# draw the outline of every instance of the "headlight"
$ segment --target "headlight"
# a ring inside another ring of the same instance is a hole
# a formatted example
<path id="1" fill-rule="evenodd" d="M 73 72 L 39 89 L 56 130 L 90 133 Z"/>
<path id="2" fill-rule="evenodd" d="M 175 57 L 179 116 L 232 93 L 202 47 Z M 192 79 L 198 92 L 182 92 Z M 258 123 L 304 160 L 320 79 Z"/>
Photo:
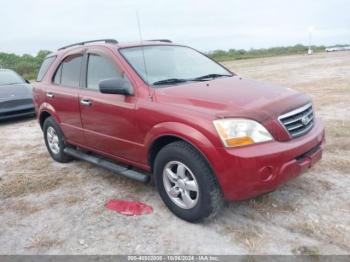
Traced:
<path id="1" fill-rule="evenodd" d="M 233 147 L 252 144 L 257 143 L 274 140 L 271 135 L 266 128 L 257 122 L 252 120 L 246 119 L 242 119 L 236 118 L 238 119 L 221 119 L 213 121 L 215 127 L 223 143 L 227 147 Z"/>

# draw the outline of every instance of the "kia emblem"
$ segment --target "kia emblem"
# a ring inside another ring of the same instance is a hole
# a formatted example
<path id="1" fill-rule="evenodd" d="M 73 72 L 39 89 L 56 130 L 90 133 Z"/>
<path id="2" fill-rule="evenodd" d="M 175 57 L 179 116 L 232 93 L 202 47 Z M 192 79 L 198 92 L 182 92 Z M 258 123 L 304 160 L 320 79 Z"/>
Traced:
<path id="1" fill-rule="evenodd" d="M 303 116 L 301 119 L 301 121 L 304 126 L 308 124 L 310 121 L 309 117 L 306 115 L 307 116 Z"/>

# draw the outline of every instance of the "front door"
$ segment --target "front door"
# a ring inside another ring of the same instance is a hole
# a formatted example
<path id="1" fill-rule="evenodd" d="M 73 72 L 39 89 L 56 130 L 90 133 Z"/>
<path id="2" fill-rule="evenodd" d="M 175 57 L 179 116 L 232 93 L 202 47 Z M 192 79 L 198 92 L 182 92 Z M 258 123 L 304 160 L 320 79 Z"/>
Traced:
<path id="1" fill-rule="evenodd" d="M 134 138 L 138 131 L 138 126 L 135 122 L 136 96 L 128 96 L 116 94 L 102 94 L 99 90 L 99 82 L 105 79 L 117 77 L 125 77 L 119 69 L 115 61 L 109 58 L 111 55 L 107 50 L 103 52 L 99 51 L 90 51 L 85 54 L 84 62 L 85 74 L 85 82 L 84 87 L 79 90 L 79 96 L 81 116 L 86 142 L 89 147 L 96 150 L 109 155 L 124 159 L 136 159 L 138 154 L 143 145 L 134 142 Z"/>

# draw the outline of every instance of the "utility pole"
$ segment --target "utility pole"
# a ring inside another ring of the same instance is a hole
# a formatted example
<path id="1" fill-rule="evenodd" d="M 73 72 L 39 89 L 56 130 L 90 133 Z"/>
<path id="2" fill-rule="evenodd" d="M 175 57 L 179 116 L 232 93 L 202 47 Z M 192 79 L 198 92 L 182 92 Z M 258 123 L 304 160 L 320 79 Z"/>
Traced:
<path id="1" fill-rule="evenodd" d="M 313 26 L 309 26 L 308 30 L 309 34 L 309 42 L 308 55 L 312 55 L 313 53 L 312 46 L 311 48 L 312 44 L 312 33 L 314 29 L 314 28 Z"/>

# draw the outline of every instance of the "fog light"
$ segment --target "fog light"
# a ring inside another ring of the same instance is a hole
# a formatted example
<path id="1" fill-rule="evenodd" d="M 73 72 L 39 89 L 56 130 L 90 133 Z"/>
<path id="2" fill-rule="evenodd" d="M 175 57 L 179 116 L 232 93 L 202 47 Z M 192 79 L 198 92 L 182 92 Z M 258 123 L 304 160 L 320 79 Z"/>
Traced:
<path id="1" fill-rule="evenodd" d="M 266 181 L 268 181 L 272 179 L 273 178 L 274 168 L 271 166 L 267 166 L 262 168 L 261 168 L 259 172 L 259 173 L 261 180 Z"/>

